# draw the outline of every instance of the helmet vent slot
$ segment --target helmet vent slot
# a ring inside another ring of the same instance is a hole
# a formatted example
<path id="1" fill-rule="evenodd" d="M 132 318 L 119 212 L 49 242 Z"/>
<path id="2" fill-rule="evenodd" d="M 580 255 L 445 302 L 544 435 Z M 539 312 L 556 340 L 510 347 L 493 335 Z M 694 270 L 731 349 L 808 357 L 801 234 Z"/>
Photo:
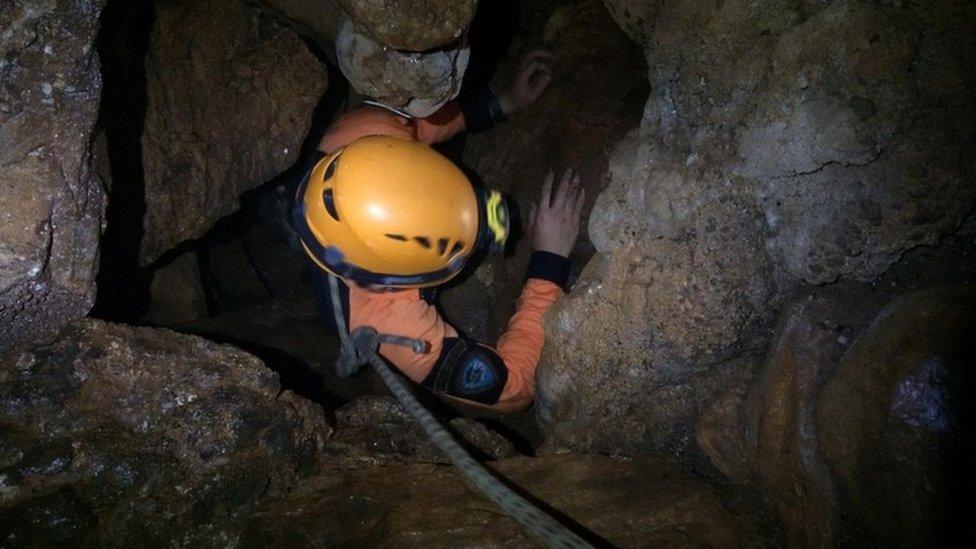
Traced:
<path id="1" fill-rule="evenodd" d="M 408 241 L 408 238 L 406 236 L 397 234 L 385 234 L 386 237 L 393 240 L 404 242 Z"/>
<path id="2" fill-rule="evenodd" d="M 336 209 L 334 202 L 333 189 L 330 188 L 323 191 L 323 201 L 326 209 L 329 214 L 334 220 L 339 221 L 339 216 Z"/>
<path id="3" fill-rule="evenodd" d="M 443 257 L 447 251 L 448 245 L 450 240 L 446 238 L 440 238 L 438 241 L 438 254 Z"/>
<path id="4" fill-rule="evenodd" d="M 413 238 L 413 240 L 426 249 L 431 249 L 431 243 L 430 238 L 419 236 Z"/>
<path id="5" fill-rule="evenodd" d="M 455 255 L 462 250 L 464 246 L 463 242 L 459 241 L 455 242 L 451 249 L 450 253 L 451 257 Z"/>
<path id="6" fill-rule="evenodd" d="M 339 161 L 339 156 L 335 156 L 337 157 L 328 165 L 326 169 L 323 177 L 323 181 L 326 181 L 333 177 L 338 165 Z"/>

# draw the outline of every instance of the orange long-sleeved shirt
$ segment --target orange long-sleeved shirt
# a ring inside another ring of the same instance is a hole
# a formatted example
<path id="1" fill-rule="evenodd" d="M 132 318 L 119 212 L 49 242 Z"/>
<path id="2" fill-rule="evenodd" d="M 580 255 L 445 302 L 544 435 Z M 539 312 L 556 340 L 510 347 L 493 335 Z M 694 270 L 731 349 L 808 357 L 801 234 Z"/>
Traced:
<path id="1" fill-rule="evenodd" d="M 422 299 L 419 290 L 376 292 L 351 285 L 349 289 L 349 330 L 368 324 L 381 333 L 388 333 L 425 341 L 430 345 L 428 353 L 418 354 L 403 346 L 382 344 L 379 353 L 408 377 L 418 383 L 425 379 L 438 361 L 446 339 L 458 337 L 457 331 L 440 316 L 435 307 Z M 494 350 L 503 361 L 508 374 L 498 401 L 488 407 L 501 413 L 524 409 L 533 401 L 535 389 L 535 371 L 540 359 L 544 338 L 542 316 L 563 292 L 557 284 L 541 278 L 529 278 L 525 284 L 516 311 Z M 464 118 L 456 104 L 452 102 L 427 119 L 409 119 L 377 106 L 363 106 L 346 113 L 331 126 L 320 142 L 319 149 L 326 154 L 363 136 L 382 135 L 415 140 L 430 144 L 446 141 L 464 129 Z"/>

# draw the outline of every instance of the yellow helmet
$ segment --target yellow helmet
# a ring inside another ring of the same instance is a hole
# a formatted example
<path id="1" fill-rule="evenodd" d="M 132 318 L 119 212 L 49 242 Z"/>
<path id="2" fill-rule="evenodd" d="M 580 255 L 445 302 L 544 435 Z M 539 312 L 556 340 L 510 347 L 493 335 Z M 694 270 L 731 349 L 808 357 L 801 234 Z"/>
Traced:
<path id="1" fill-rule="evenodd" d="M 383 136 L 370 136 L 361 138 L 323 158 L 315 164 L 296 194 L 293 221 L 306 252 L 318 266 L 342 278 L 360 283 L 403 288 L 418 288 L 442 284 L 459 273 L 473 254 L 479 250 L 502 251 L 509 232 L 509 213 L 507 203 L 499 192 L 474 186 L 454 163 L 430 147 L 418 142 Z"/>

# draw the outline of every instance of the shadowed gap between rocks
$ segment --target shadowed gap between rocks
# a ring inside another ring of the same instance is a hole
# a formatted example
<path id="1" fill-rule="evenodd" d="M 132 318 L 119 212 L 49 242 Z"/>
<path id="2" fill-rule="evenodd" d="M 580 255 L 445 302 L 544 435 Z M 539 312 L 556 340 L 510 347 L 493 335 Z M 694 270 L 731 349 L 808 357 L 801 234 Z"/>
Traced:
<path id="1" fill-rule="evenodd" d="M 96 302 L 90 314 L 97 318 L 127 322 L 137 322 L 148 306 L 149 273 L 140 266 L 139 256 L 143 233 L 143 219 L 146 209 L 141 140 L 145 121 L 147 98 L 145 61 L 153 19 L 152 2 L 111 0 L 102 11 L 96 45 L 101 61 L 103 81 L 103 91 L 98 123 L 106 138 L 111 177 L 106 214 L 106 228 L 101 240 L 100 264 L 98 269 Z"/>

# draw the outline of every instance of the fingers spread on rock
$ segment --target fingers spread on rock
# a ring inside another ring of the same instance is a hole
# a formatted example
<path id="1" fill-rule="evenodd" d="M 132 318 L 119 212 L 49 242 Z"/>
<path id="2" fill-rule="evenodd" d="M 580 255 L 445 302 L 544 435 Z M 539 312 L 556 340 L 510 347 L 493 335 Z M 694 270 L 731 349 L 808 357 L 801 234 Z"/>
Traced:
<path id="1" fill-rule="evenodd" d="M 551 206 L 552 198 L 552 188 L 554 180 L 554 173 L 551 167 L 544 181 L 541 191 L 539 203 L 543 209 L 547 209 Z"/>
<path id="2" fill-rule="evenodd" d="M 573 218 L 580 222 L 582 212 L 585 202 L 586 191 L 585 188 L 581 188 L 577 196 L 576 201 L 573 212 Z"/>

